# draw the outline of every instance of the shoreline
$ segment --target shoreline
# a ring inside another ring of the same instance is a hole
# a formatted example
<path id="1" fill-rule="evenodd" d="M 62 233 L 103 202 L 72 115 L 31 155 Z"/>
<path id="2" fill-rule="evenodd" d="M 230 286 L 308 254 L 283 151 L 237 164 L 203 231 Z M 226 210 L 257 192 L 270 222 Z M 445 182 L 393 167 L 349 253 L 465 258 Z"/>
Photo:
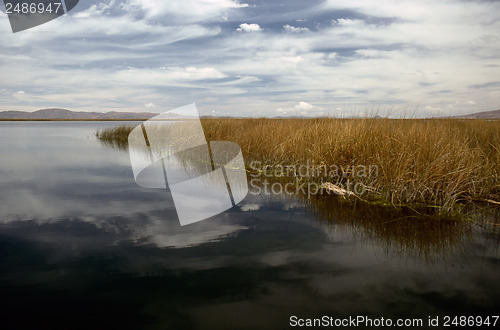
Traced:
<path id="1" fill-rule="evenodd" d="M 142 119 L 0 119 L 0 122 L 20 122 L 18 121 L 27 122 L 53 121 L 64 122 L 70 122 L 79 121 L 83 122 L 87 121 L 91 122 L 104 121 L 118 121 L 116 122 L 123 121 L 144 121 L 149 120 L 149 118 L 146 118 Z"/>
<path id="2" fill-rule="evenodd" d="M 302 118 L 292 117 L 275 118 L 261 117 L 205 117 L 201 116 L 200 119 L 204 120 L 274 120 L 278 121 L 281 120 L 316 120 L 320 119 L 331 120 L 378 120 L 401 121 L 419 121 L 442 120 L 467 121 L 494 121 L 492 122 L 500 121 L 500 118 L 468 118 L 446 117 L 424 118 L 373 118 L 369 117 L 365 118 L 357 118 L 359 117 L 352 118 L 330 117 L 306 117 Z M 34 121 L 32 122 L 41 121 L 144 121 L 151 120 L 151 118 L 123 119 L 4 119 L 0 118 L 0 122 L 17 121 Z M 168 121 L 181 121 L 186 119 L 168 119 Z"/>

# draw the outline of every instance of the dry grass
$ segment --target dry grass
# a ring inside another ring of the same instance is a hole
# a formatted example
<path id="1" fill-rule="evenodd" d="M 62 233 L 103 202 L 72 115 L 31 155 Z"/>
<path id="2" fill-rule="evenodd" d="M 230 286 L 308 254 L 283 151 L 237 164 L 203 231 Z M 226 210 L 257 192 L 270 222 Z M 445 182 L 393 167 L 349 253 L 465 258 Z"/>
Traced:
<path id="1" fill-rule="evenodd" d="M 128 136 L 132 130 L 136 126 L 126 125 L 115 126 L 117 127 L 106 128 L 100 129 L 96 131 L 96 135 L 99 140 L 105 145 L 122 150 L 126 150 L 128 145 Z"/>
<path id="2" fill-rule="evenodd" d="M 308 164 L 333 166 L 374 165 L 378 166 L 378 174 L 354 179 L 360 180 L 371 189 L 364 198 L 395 204 L 410 204 L 419 203 L 438 206 L 445 210 L 451 210 L 457 203 L 472 200 L 500 201 L 500 121 L 444 119 L 345 119 L 318 118 L 312 119 L 262 119 L 201 119 L 207 141 L 234 141 L 241 146 L 246 164 L 256 160 L 268 165 L 299 165 Z M 130 128 L 123 127 L 107 132 L 97 132 L 100 138 L 106 140 L 127 136 Z"/>
<path id="3" fill-rule="evenodd" d="M 395 204 L 405 204 L 420 203 L 438 205 L 448 210 L 457 202 L 473 199 L 499 200 L 500 188 L 500 121 L 440 119 L 425 120 L 407 119 L 398 120 L 390 119 L 339 119 L 319 118 L 317 119 L 206 119 L 202 121 L 207 140 L 229 140 L 240 144 L 246 163 L 256 160 L 269 164 L 297 165 L 306 164 L 347 166 L 352 165 L 377 165 L 379 170 L 378 175 L 362 178 L 365 184 L 376 189 L 373 193 L 383 200 Z"/>

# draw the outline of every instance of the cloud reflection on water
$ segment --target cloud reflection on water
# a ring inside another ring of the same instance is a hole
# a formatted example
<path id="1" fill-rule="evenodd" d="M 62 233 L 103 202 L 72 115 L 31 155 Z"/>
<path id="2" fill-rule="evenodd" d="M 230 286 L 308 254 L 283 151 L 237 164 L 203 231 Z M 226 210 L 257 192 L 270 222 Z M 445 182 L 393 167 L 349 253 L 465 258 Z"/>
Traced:
<path id="1" fill-rule="evenodd" d="M 497 279 L 499 269 L 498 232 L 474 227 L 470 234 L 465 234 L 469 224 L 413 224 L 408 232 L 403 232 L 403 222 L 395 221 L 381 226 L 377 214 L 361 209 L 354 215 L 353 210 L 320 198 L 312 203 L 298 197 L 292 199 L 281 196 L 250 196 L 240 205 L 216 217 L 185 227 L 179 226 L 168 191 L 143 190 L 135 184 L 126 153 L 104 148 L 95 140 L 86 138 L 95 128 L 95 123 L 80 123 L 64 138 L 51 133 L 60 128 L 61 123 L 27 124 L 24 133 L 0 123 L 0 134 L 19 135 L 9 140 L 2 139 L 1 147 L 16 151 L 0 161 L 0 257 L 2 261 L 0 281 L 8 303 L 1 310 L 7 315 L 18 307 L 28 316 L 36 311 L 50 314 L 52 308 L 66 311 L 60 322 L 83 311 L 88 314 L 97 313 L 95 302 L 105 302 L 109 321 L 121 322 L 145 316 L 158 327 L 231 328 L 234 324 L 258 327 L 277 328 L 285 326 L 290 315 L 299 313 L 306 317 L 314 317 L 326 311 L 337 316 L 364 314 L 379 316 L 422 316 L 452 313 L 487 313 L 496 311 L 500 289 Z M 36 304 L 39 292 L 48 297 L 59 296 L 44 304 Z M 16 303 L 15 297 L 21 292 L 25 300 L 21 308 Z M 82 305 L 82 310 L 65 310 L 65 305 Z M 117 321 L 115 310 L 129 310 Z M 424 237 L 430 225 L 432 237 Z M 448 231 L 450 237 L 439 237 Z"/>

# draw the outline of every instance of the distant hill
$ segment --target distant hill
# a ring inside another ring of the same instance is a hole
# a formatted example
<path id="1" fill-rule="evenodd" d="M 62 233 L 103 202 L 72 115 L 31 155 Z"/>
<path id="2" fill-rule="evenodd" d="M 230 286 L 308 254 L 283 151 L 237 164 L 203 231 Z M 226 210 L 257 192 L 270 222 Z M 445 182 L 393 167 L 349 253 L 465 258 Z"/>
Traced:
<path id="1" fill-rule="evenodd" d="M 454 118 L 473 119 L 500 119 L 500 110 L 496 110 L 492 111 L 488 111 L 475 113 L 467 115 L 458 116 L 452 117 Z"/>
<path id="2" fill-rule="evenodd" d="M 135 112 L 114 112 L 114 111 L 105 113 L 95 112 L 78 112 L 65 109 L 52 108 L 50 109 L 44 109 L 32 112 L 16 111 L 6 111 L 0 112 L 0 120 L 137 120 L 148 119 L 157 115 L 159 113 Z"/>
<path id="3" fill-rule="evenodd" d="M 113 111 L 104 113 L 100 112 L 78 112 L 65 109 L 53 108 L 48 109 L 44 109 L 32 112 L 16 111 L 4 111 L 0 112 L 0 120 L 146 120 L 158 115 L 160 113 L 138 112 L 117 112 Z M 489 111 L 481 112 L 465 115 L 449 117 L 447 118 L 472 119 L 500 119 L 500 110 L 495 110 L 493 111 Z M 169 115 L 169 118 L 174 119 L 186 119 L 181 116 L 177 115 L 174 113 Z M 274 118 L 306 118 L 296 116 L 288 117 L 280 116 Z M 210 116 L 206 117 L 201 116 L 204 118 L 210 118 Z"/>

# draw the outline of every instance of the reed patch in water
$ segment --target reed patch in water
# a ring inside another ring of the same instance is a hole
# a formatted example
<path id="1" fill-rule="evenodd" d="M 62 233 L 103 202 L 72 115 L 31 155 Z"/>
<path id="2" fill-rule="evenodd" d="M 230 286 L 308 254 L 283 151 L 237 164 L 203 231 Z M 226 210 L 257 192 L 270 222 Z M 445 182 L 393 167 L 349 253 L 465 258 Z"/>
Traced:
<path id="1" fill-rule="evenodd" d="M 474 201 L 484 202 L 494 206 L 500 199 L 500 121 L 444 119 L 398 119 L 374 118 L 352 119 L 317 118 L 311 119 L 220 118 L 216 119 L 201 119 L 207 141 L 233 141 L 239 144 L 249 171 L 255 173 L 255 169 L 250 167 L 253 161 L 274 168 L 299 167 L 309 163 L 318 168 L 352 169 L 361 166 L 376 168 L 376 175 L 370 174 L 360 178 L 344 170 L 333 184 L 341 184 L 351 177 L 369 188 L 362 198 L 367 201 L 376 201 L 391 205 L 402 205 L 421 204 L 438 207 L 442 210 L 451 211 L 456 205 Z M 128 134 L 134 128 L 126 125 L 100 130 L 96 134 L 100 140 L 125 148 Z"/>

